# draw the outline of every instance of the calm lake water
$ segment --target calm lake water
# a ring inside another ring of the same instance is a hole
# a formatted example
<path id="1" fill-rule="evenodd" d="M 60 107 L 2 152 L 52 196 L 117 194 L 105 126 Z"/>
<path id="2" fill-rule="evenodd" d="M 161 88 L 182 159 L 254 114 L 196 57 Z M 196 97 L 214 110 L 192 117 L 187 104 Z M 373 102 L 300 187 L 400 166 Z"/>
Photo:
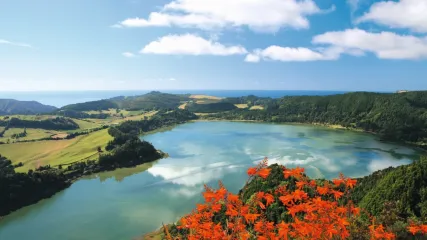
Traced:
<path id="1" fill-rule="evenodd" d="M 46 240 L 80 240 L 84 239 L 103 240 L 133 239 L 157 228 L 163 223 L 174 222 L 181 216 L 191 211 L 195 204 L 202 201 L 201 193 L 204 183 L 217 187 L 217 180 L 222 180 L 229 190 L 236 192 L 242 187 L 246 179 L 246 169 L 266 156 L 270 158 L 270 163 L 280 163 L 290 167 L 303 166 L 311 177 L 324 178 L 334 178 L 341 172 L 350 177 L 358 177 L 386 167 L 407 164 L 418 157 L 418 153 L 406 147 L 380 142 L 371 135 L 309 126 L 227 122 L 196 122 L 178 126 L 169 131 L 154 133 L 143 138 L 169 154 L 169 158 L 129 169 L 122 169 L 85 178 L 51 198 L 12 213 L 0 221 L 0 239 L 11 240 L 41 239 Z"/>

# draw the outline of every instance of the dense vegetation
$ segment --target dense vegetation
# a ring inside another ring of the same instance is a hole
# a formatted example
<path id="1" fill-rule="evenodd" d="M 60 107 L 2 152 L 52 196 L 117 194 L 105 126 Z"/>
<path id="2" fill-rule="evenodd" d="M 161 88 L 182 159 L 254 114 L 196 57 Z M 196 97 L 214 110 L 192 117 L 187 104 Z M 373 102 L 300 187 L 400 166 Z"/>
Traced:
<path id="1" fill-rule="evenodd" d="M 72 120 L 72 119 L 60 117 L 56 117 L 43 120 L 26 120 L 13 117 L 13 118 L 5 120 L 0 120 L 0 126 L 2 126 L 6 128 L 36 128 L 50 130 L 74 130 L 79 128 L 79 125 Z"/>
<path id="2" fill-rule="evenodd" d="M 34 101 L 21 101 L 9 99 L 0 99 L 0 115 L 26 114 L 30 114 L 49 113 L 57 109 L 55 107 L 41 104 L 41 103 Z"/>
<path id="3" fill-rule="evenodd" d="M 169 94 L 154 91 L 140 96 L 129 96 L 127 97 L 121 96 L 108 99 L 68 105 L 61 108 L 61 110 L 71 110 L 80 112 L 83 111 L 102 110 L 115 109 L 119 108 L 133 111 L 134 110 L 150 110 L 169 109 L 173 109 L 178 107 L 181 103 L 181 102 L 189 100 L 189 95 L 183 95 Z M 78 114 L 74 112 L 66 112 L 66 114 Z"/>
<path id="4" fill-rule="evenodd" d="M 405 219 L 409 217 L 416 217 L 427 221 L 427 157 L 423 157 L 412 164 L 395 168 L 389 168 L 375 172 L 368 176 L 359 179 L 359 183 L 352 194 L 352 199 L 365 209 L 374 214 L 377 215 L 385 210 L 385 203 L 389 202 L 393 202 L 397 211 L 398 216 Z"/>
<path id="5" fill-rule="evenodd" d="M 109 117 L 111 115 L 104 113 L 95 113 L 89 114 L 84 112 L 68 109 L 64 109 L 66 110 L 60 110 L 54 113 L 60 116 L 62 116 L 72 118 L 86 118 L 101 119 L 105 119 Z"/>
<path id="6" fill-rule="evenodd" d="M 116 129 L 123 133 L 134 135 L 138 135 L 164 127 L 167 127 L 187 122 L 187 121 L 197 119 L 197 116 L 187 110 L 181 110 L 177 109 L 177 110 L 168 111 L 164 110 L 165 111 L 160 111 L 155 115 L 151 118 L 147 120 L 135 121 L 128 121 L 124 122 L 116 127 L 112 127 L 111 131 L 114 131 Z"/>
<path id="7" fill-rule="evenodd" d="M 27 173 L 16 173 L 13 166 L 11 165 L 11 161 L 5 158 L 0 155 L 0 216 L 5 215 L 23 206 L 35 203 L 41 199 L 50 197 L 59 191 L 69 186 L 69 184 L 64 174 L 59 170 L 54 169 L 30 171 Z"/>
<path id="8" fill-rule="evenodd" d="M 412 234 L 422 238 L 422 233 L 427 234 L 427 225 L 422 225 L 426 220 L 427 214 L 426 210 L 427 198 L 425 191 L 427 184 L 427 157 L 407 166 L 383 170 L 362 179 L 354 180 L 342 176 L 331 181 L 325 180 L 312 180 L 305 175 L 302 168 L 289 169 L 276 163 L 268 168 L 265 160 L 256 167 L 248 169 L 249 180 L 237 195 L 227 192 L 225 186 L 220 183 L 218 191 L 206 186 L 203 195 L 205 203 L 197 204 L 197 208 L 191 213 L 183 217 L 178 223 L 164 227 L 165 239 L 172 239 L 178 236 L 185 238 L 221 239 L 224 235 L 239 239 L 251 239 L 255 236 L 259 239 L 288 239 L 289 235 L 293 239 L 396 239 L 410 239 Z"/>
<path id="9" fill-rule="evenodd" d="M 118 106 L 117 104 L 111 101 L 107 100 L 99 100 L 97 101 L 93 101 L 82 103 L 73 104 L 62 107 L 61 110 L 65 110 L 84 111 L 89 111 L 96 110 L 94 111 L 103 110 L 107 110 L 111 108 L 117 108 Z"/>
<path id="10" fill-rule="evenodd" d="M 140 96 L 126 97 L 119 97 L 111 99 L 110 100 L 116 103 L 120 108 L 128 110 L 148 110 L 169 109 L 173 109 L 178 107 L 181 103 L 181 102 L 189 100 L 188 95 L 184 95 L 170 94 L 154 91 Z"/>
<path id="11" fill-rule="evenodd" d="M 237 108 L 234 104 L 227 102 L 219 102 L 215 103 L 208 103 L 204 104 L 190 103 L 186 105 L 186 109 L 192 112 L 201 113 L 214 113 L 218 112 L 229 111 Z"/>
<path id="12" fill-rule="evenodd" d="M 237 109 L 233 111 L 209 115 L 208 118 L 213 118 L 231 120 L 253 120 L 271 122 L 289 122 L 312 123 L 337 124 L 349 128 L 356 128 L 379 134 L 384 140 L 412 142 L 421 145 L 426 145 L 427 141 L 427 91 L 420 91 L 418 92 L 411 92 L 391 94 L 387 94 L 363 92 L 359 92 L 327 96 L 294 96 L 268 100 L 262 99 L 265 110 L 249 111 L 251 110 Z"/>

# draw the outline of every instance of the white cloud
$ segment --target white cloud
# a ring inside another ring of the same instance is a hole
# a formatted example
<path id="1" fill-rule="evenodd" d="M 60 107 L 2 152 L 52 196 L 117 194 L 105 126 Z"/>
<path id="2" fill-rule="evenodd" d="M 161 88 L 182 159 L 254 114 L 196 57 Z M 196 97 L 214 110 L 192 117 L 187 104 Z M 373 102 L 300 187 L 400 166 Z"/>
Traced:
<path id="1" fill-rule="evenodd" d="M 338 51 L 342 53 L 346 53 L 354 55 L 361 55 L 365 52 L 373 52 L 378 58 L 385 59 L 418 59 L 427 58 L 427 38 L 423 38 L 407 35 L 400 35 L 390 32 L 372 33 L 356 28 L 354 29 L 348 29 L 344 31 L 328 32 L 314 37 L 312 42 L 315 44 L 327 44 L 337 48 L 342 48 Z"/>
<path id="2" fill-rule="evenodd" d="M 148 18 L 130 18 L 112 26 L 114 27 L 161 27 L 159 26 L 168 27 L 174 26 L 183 27 L 191 27 L 203 29 L 220 29 L 225 28 L 248 27 L 253 30 L 261 32 L 276 32 L 281 28 L 287 27 L 299 29 L 305 29 L 309 27 L 309 23 L 308 16 L 322 12 L 313 0 L 232 0 L 206 0 L 202 1 L 198 0 L 175 0 L 163 6 L 160 12 L 153 12 L 149 14 Z"/>
<path id="3" fill-rule="evenodd" d="M 32 46 L 28 44 L 25 43 L 13 42 L 2 39 L 0 39 L 0 44 L 5 44 L 14 46 L 23 47 L 32 48 Z"/>
<path id="4" fill-rule="evenodd" d="M 260 61 L 260 56 L 258 54 L 254 53 L 251 53 L 247 55 L 245 59 L 246 62 L 251 62 L 255 63 Z"/>
<path id="5" fill-rule="evenodd" d="M 427 0 L 401 0 L 397 2 L 393 1 L 388 1 L 378 2 L 372 5 L 368 12 L 358 19 L 357 22 L 362 22 L 371 21 L 379 24 L 386 25 L 393 28 L 407 28 L 417 32 L 427 32 Z"/>
<path id="6" fill-rule="evenodd" d="M 199 36 L 190 34 L 183 35 L 171 35 L 165 36 L 160 38 L 156 41 L 151 42 L 144 47 L 139 53 L 146 54 L 159 54 L 182 55 L 215 55 L 219 56 L 238 55 L 247 53 L 247 50 L 243 47 L 239 45 L 231 46 L 226 46 L 220 43 L 211 40 L 207 40 Z"/>
<path id="7" fill-rule="evenodd" d="M 121 54 L 124 55 L 122 56 L 129 58 L 131 58 L 135 57 L 135 54 L 134 54 L 130 52 L 125 52 Z"/>
<path id="8" fill-rule="evenodd" d="M 303 47 L 298 48 L 282 47 L 273 45 L 265 49 L 261 50 L 260 49 L 256 50 L 251 54 L 247 55 L 246 61 L 250 62 L 252 59 L 254 63 L 261 59 L 266 60 L 281 61 L 285 62 L 294 61 L 304 62 L 305 61 L 330 60 L 336 59 L 339 55 L 335 56 L 329 55 L 306 48 L 301 48 Z"/>
<path id="9" fill-rule="evenodd" d="M 176 79 L 174 78 L 169 78 L 169 81 L 176 81 Z"/>

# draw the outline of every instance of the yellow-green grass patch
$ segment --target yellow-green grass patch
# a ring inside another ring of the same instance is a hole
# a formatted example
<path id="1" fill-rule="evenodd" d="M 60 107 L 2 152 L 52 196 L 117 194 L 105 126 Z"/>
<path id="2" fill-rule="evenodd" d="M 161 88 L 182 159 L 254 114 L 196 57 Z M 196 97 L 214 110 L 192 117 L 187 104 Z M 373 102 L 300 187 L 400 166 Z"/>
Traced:
<path id="1" fill-rule="evenodd" d="M 214 96 L 204 95 L 192 95 L 188 98 L 197 99 L 204 99 L 217 100 L 221 100 L 222 98 Z"/>
<path id="2" fill-rule="evenodd" d="M 188 103 L 184 103 L 182 104 L 177 108 L 181 109 L 185 109 L 187 104 Z"/>
<path id="3" fill-rule="evenodd" d="M 35 140 L 48 137 L 59 134 L 63 134 L 63 132 L 53 130 L 37 129 L 27 128 L 26 131 L 27 132 L 27 136 L 16 139 L 12 139 L 12 135 L 15 134 L 23 133 L 24 132 L 24 128 L 11 128 L 7 130 L 2 138 L 0 138 L 0 141 L 7 141 L 9 138 L 11 142 L 16 141 L 31 140 Z"/>
<path id="4" fill-rule="evenodd" d="M 248 104 L 234 104 L 236 107 L 241 109 L 248 108 Z"/>
<path id="5" fill-rule="evenodd" d="M 128 121 L 135 121 L 144 120 L 145 117 L 149 118 L 156 114 L 159 111 L 151 111 L 143 114 L 132 116 L 127 117 L 114 120 L 112 123 L 117 124 L 121 122 Z"/>
<path id="6" fill-rule="evenodd" d="M 54 118 L 58 117 L 54 115 L 8 115 L 9 119 L 14 118 L 16 118 L 24 120 L 37 120 L 39 121 Z"/>
<path id="7" fill-rule="evenodd" d="M 73 121 L 79 125 L 80 130 L 83 129 L 90 129 L 99 127 L 103 125 L 103 124 L 101 123 L 106 122 L 102 120 L 104 119 L 72 119 Z"/>
<path id="8" fill-rule="evenodd" d="M 265 108 L 263 106 L 259 105 L 254 105 L 256 106 L 252 106 L 251 105 L 250 110 L 262 110 Z"/>
<path id="9" fill-rule="evenodd" d="M 40 166 L 49 164 L 52 166 L 56 166 L 60 164 L 68 164 L 73 162 L 84 161 L 92 158 L 97 159 L 98 150 L 97 150 L 98 146 L 104 149 L 108 142 L 113 139 L 108 133 L 108 129 L 97 131 L 87 135 L 79 136 L 73 139 L 67 140 L 56 140 L 21 143 L 6 144 L 0 145 L 0 154 L 8 158 L 15 164 L 20 162 L 24 162 L 24 166 L 16 169 L 17 171 L 24 172 L 28 171 L 30 169 L 34 169 Z"/>

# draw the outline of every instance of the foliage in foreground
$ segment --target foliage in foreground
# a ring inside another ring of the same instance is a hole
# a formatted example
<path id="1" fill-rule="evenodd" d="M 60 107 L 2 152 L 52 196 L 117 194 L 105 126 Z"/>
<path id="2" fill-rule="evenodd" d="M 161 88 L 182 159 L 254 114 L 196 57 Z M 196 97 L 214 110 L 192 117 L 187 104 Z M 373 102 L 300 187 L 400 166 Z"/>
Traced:
<path id="1" fill-rule="evenodd" d="M 267 167 L 267 158 L 257 166 L 248 170 L 249 179 L 243 190 L 237 195 L 227 191 L 224 185 L 220 182 L 218 190 L 205 186 L 204 194 L 205 204 L 198 204 L 196 209 L 190 214 L 182 218 L 177 225 L 168 228 L 164 227 L 166 239 L 289 239 L 394 239 L 398 237 L 407 236 L 424 237 L 427 233 L 427 225 L 413 220 L 409 221 L 404 232 L 397 232 L 391 225 L 389 217 L 377 218 L 372 216 L 366 211 L 356 206 L 350 199 L 350 192 L 355 187 L 357 180 L 340 176 L 332 181 L 322 180 L 311 180 L 304 173 L 304 168 L 288 169 L 282 166 Z M 254 188 L 269 190 L 252 192 Z M 282 177 L 285 181 L 277 182 Z"/>

